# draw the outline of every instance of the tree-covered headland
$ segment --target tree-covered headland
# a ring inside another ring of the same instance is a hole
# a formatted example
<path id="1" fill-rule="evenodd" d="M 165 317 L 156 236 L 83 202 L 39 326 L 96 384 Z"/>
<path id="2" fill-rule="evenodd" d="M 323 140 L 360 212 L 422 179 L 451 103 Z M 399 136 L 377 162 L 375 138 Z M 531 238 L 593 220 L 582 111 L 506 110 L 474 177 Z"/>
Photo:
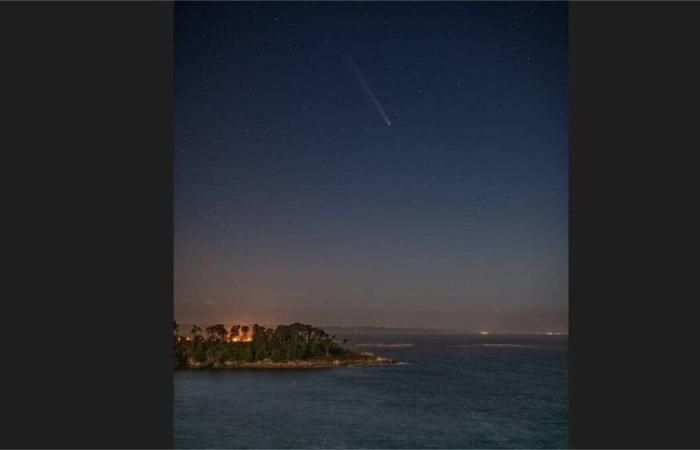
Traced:
<path id="1" fill-rule="evenodd" d="M 228 330 L 222 323 L 202 329 L 195 324 L 190 330 L 190 336 L 185 337 L 181 335 L 179 325 L 174 321 L 174 368 L 209 368 L 313 366 L 322 366 L 345 365 L 355 363 L 390 363 L 394 361 L 368 354 L 353 352 L 344 348 L 335 342 L 335 336 L 328 335 L 324 330 L 306 324 L 296 323 L 289 325 L 280 325 L 275 328 L 266 328 L 256 324 L 251 327 L 244 325 L 234 325 Z"/>

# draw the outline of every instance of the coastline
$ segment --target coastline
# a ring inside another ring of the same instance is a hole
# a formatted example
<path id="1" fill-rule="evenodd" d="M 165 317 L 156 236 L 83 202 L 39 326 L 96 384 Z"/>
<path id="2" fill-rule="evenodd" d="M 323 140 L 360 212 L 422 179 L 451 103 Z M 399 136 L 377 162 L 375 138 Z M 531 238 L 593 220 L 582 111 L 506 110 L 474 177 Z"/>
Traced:
<path id="1" fill-rule="evenodd" d="M 174 357 L 173 364 L 175 369 L 295 369 L 330 368 L 349 366 L 397 364 L 394 360 L 376 355 L 370 352 L 357 352 L 342 347 L 334 335 L 330 335 L 323 330 L 309 325 L 296 322 L 290 325 L 279 325 L 273 329 L 253 324 L 252 328 L 245 325 L 234 325 L 229 329 L 222 324 L 205 327 L 206 339 L 202 336 L 202 329 L 194 324 L 190 336 L 183 337 L 179 333 L 179 325 L 174 321 Z"/>
<path id="2" fill-rule="evenodd" d="M 244 369 L 324 369 L 353 366 L 388 365 L 398 364 L 398 361 L 388 358 L 376 357 L 374 358 L 369 358 L 327 359 L 305 360 L 293 360 L 276 362 L 269 360 L 251 362 L 227 361 L 222 364 L 214 364 L 191 362 L 186 367 L 176 368 L 176 370 L 188 370 L 215 369 L 219 370 Z"/>

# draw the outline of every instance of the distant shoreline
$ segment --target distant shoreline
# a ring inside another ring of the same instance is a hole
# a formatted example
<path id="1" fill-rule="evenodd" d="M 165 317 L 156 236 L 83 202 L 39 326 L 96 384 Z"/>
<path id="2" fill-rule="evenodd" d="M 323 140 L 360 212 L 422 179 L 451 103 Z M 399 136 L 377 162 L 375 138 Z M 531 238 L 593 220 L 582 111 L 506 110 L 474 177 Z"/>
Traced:
<path id="1" fill-rule="evenodd" d="M 320 327 L 324 330 L 346 335 L 361 334 L 447 334 L 470 335 L 479 335 L 484 331 L 469 329 L 447 328 L 423 328 L 372 326 L 348 326 L 324 325 Z M 568 331 L 489 331 L 487 335 L 496 336 L 529 336 L 568 337 Z M 278 325 L 267 324 L 264 326 L 273 328 Z M 183 323 L 182 327 L 191 327 L 191 324 Z M 185 329 L 184 336 L 190 335 Z"/>

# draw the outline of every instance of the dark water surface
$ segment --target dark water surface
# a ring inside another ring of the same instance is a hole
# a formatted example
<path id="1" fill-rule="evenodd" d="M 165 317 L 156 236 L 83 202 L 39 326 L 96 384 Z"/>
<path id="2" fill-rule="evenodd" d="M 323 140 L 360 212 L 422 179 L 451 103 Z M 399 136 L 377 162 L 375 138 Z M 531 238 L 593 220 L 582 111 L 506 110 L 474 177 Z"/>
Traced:
<path id="1" fill-rule="evenodd" d="M 307 370 L 263 370 L 175 371 L 175 447 L 180 448 L 497 448 L 567 448 L 569 435 L 567 337 L 549 336 L 510 336 L 385 334 L 381 335 L 348 335 L 352 348 L 402 360 L 401 365 Z"/>

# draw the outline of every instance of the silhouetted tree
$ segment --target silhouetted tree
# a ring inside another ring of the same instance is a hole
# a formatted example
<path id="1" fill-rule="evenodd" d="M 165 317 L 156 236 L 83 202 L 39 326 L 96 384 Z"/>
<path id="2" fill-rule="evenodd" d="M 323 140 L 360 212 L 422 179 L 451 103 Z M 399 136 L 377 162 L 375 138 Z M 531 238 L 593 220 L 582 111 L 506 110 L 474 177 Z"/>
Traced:
<path id="1" fill-rule="evenodd" d="M 206 332 L 209 340 L 212 341 L 224 341 L 227 334 L 227 330 L 223 324 L 217 324 L 206 328 Z"/>
<path id="2" fill-rule="evenodd" d="M 196 342 L 201 341 L 202 337 L 201 335 L 202 331 L 201 328 L 194 324 L 191 330 L 191 334 L 193 335 L 193 340 Z"/>

